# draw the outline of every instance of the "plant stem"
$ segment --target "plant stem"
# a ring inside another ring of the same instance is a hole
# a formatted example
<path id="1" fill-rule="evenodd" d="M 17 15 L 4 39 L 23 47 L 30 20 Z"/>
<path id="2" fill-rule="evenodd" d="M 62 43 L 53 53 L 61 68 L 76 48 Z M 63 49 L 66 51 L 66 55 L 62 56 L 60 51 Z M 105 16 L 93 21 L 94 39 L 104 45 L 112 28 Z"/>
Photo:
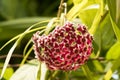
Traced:
<path id="1" fill-rule="evenodd" d="M 48 80 L 52 80 L 56 75 L 58 72 L 58 70 L 56 70 L 56 72 L 55 70 L 51 76 L 50 76 Z"/>
<path id="2" fill-rule="evenodd" d="M 40 67 L 38 68 L 40 68 L 39 71 L 40 71 L 38 75 L 39 80 L 46 80 L 46 75 L 48 71 L 47 67 L 46 67 L 45 63 L 41 63 Z M 39 78 L 39 76 L 40 76 L 40 77 Z"/>
<path id="3" fill-rule="evenodd" d="M 69 80 L 68 72 L 65 72 L 65 74 L 66 80 Z"/>
<path id="4" fill-rule="evenodd" d="M 60 18 L 61 12 L 63 9 L 62 5 L 63 7 L 62 3 L 63 5 L 64 0 L 61 0 L 58 11 L 57 16 L 58 20 Z"/>
<path id="5" fill-rule="evenodd" d="M 33 49 L 33 45 L 28 51 L 24 57 L 20 65 L 21 67 L 23 65 L 32 51 Z"/>
<path id="6" fill-rule="evenodd" d="M 37 78 L 36 80 L 40 80 L 41 74 L 41 62 L 38 66 Z"/>

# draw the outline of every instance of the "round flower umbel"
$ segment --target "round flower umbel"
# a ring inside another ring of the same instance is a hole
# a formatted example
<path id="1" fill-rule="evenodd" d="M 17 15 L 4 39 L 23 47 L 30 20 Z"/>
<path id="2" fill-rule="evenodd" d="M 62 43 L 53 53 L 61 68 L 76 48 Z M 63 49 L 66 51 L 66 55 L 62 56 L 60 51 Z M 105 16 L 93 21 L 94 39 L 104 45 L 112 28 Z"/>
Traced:
<path id="1" fill-rule="evenodd" d="M 67 70 L 65 71 L 71 70 L 75 70 L 79 68 L 79 66 L 83 65 L 85 62 L 89 57 L 92 51 L 92 42 L 93 38 L 92 37 L 88 32 L 85 26 L 83 25 L 78 24 L 78 25 L 76 28 L 73 23 L 67 22 L 64 26 L 60 27 L 56 27 L 48 36 L 41 35 L 43 36 L 39 36 L 39 32 L 35 33 L 32 38 L 32 39 L 34 43 L 34 49 L 36 57 L 41 61 L 45 62 L 47 66 L 50 70 Z"/>

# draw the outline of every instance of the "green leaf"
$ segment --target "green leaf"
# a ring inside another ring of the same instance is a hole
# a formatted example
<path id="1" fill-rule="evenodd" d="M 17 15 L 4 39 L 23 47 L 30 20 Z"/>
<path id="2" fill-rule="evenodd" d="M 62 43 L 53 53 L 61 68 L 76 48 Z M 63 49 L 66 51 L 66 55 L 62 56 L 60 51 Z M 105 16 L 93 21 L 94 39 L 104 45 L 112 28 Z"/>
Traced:
<path id="1" fill-rule="evenodd" d="M 110 17 L 113 29 L 118 41 L 120 42 L 120 30 L 116 24 L 111 17 Z"/>
<path id="2" fill-rule="evenodd" d="M 73 0 L 74 5 L 75 5 L 79 4 L 82 0 Z"/>
<path id="3" fill-rule="evenodd" d="M 80 11 L 79 17 L 82 21 L 83 23 L 89 27 L 91 27 L 92 24 L 94 19 L 95 15 L 92 14 L 96 14 L 97 10 L 98 9 L 88 9 L 86 10 L 85 10 L 81 12 Z M 88 17 L 89 15 L 89 19 Z M 86 17 L 86 15 L 87 15 L 87 16 Z"/>
<path id="4" fill-rule="evenodd" d="M 113 21 L 116 21 L 116 0 L 107 0 L 108 7 L 110 12 L 111 18 L 112 16 Z"/>
<path id="5" fill-rule="evenodd" d="M 87 4 L 88 0 L 83 0 L 82 2 L 76 5 L 71 8 L 67 15 L 67 19 L 70 20 L 71 20 L 77 16 L 78 16 L 78 14 L 86 4 Z"/>
<path id="6" fill-rule="evenodd" d="M 115 42 L 115 36 L 112 26 L 110 19 L 108 14 L 107 14 L 104 19 L 101 23 L 100 25 L 100 29 L 99 29 L 96 31 L 100 32 L 98 31 L 100 30 L 101 38 L 101 44 L 102 52 L 104 50 L 108 50 Z M 99 36 L 98 35 L 98 37 L 99 37 Z"/>
<path id="7" fill-rule="evenodd" d="M 120 42 L 116 42 L 109 50 L 107 53 L 106 58 L 109 59 L 117 59 L 120 55 Z"/>
<path id="8" fill-rule="evenodd" d="M 100 1 L 98 0 L 88 0 L 87 4 L 84 6 L 87 7 L 91 5 L 95 5 L 100 3 Z M 76 5 L 82 2 L 84 0 L 73 0 L 74 5 Z"/>
<path id="9" fill-rule="evenodd" d="M 115 24 L 120 28 L 120 8 L 119 10 L 120 6 L 120 0 L 107 0 L 108 7 L 109 9 L 110 15 Z"/>
<path id="10" fill-rule="evenodd" d="M 100 3 L 100 1 L 98 0 L 73 0 L 74 5 L 70 10 L 67 15 L 67 19 L 70 20 L 74 19 L 75 18 L 80 15 L 82 16 L 84 13 L 85 9 L 89 7 L 90 6 L 91 8 L 91 5 L 95 5 Z M 85 20 L 84 18 L 83 22 Z M 82 15 L 80 14 L 83 13 Z M 93 14 L 92 16 L 94 16 Z M 90 15 L 89 17 L 91 17 Z M 88 15 L 87 14 L 87 16 L 88 16 Z M 85 19 L 85 16 L 84 17 Z M 88 19 L 88 18 L 87 17 L 87 19 Z M 91 21 L 90 20 L 90 22 L 91 22 Z"/>
<path id="11" fill-rule="evenodd" d="M 31 60 L 31 61 L 26 64 L 25 64 L 18 69 L 12 76 L 10 79 L 11 80 L 36 80 L 37 75 L 38 65 L 39 64 L 38 60 Z"/>
<path id="12" fill-rule="evenodd" d="M 110 19 L 108 14 L 106 15 L 105 16 L 103 20 L 102 20 L 94 35 L 94 41 L 96 45 L 97 45 L 100 52 L 96 55 L 98 56 L 99 55 L 105 55 L 105 51 L 108 51 L 110 47 L 114 44 L 116 40 L 114 39 L 116 39 L 115 36 L 112 26 Z M 94 47 L 94 50 L 97 50 L 97 47 Z M 97 53 L 97 51 L 94 52 Z"/>

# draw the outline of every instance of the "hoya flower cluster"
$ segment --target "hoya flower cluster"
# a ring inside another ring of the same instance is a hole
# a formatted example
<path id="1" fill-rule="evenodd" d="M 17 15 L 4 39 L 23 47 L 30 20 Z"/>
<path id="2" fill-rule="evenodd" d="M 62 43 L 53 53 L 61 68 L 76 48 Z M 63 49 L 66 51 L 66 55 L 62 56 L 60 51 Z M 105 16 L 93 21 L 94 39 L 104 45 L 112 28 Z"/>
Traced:
<path id="1" fill-rule="evenodd" d="M 32 39 L 34 43 L 34 50 L 37 58 L 41 61 L 46 63 L 47 67 L 51 70 L 67 70 L 65 71 L 71 70 L 75 70 L 79 68 L 79 66 L 83 65 L 85 62 L 89 57 L 92 51 L 92 37 L 88 32 L 85 26 L 83 25 L 78 24 L 76 28 L 75 25 L 73 23 L 67 22 L 64 26 L 58 27 L 55 28 L 49 35 L 45 36 L 46 35 L 39 36 L 39 32 L 35 33 L 32 38 Z"/>

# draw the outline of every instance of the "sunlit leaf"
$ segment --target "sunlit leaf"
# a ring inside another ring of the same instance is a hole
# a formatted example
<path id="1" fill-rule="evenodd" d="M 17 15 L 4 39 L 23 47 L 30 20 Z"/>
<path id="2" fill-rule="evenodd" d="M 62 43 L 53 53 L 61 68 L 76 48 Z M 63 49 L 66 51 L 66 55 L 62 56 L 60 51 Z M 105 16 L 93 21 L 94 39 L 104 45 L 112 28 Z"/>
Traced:
<path id="1" fill-rule="evenodd" d="M 82 11 L 79 15 L 80 18 L 84 24 L 85 24 L 89 27 L 91 27 L 92 24 L 94 19 L 95 15 L 92 14 L 96 14 L 97 10 L 98 9 L 87 9 L 89 10 Z M 88 17 L 89 15 L 89 19 Z M 86 15 L 87 15 L 87 16 L 86 17 Z"/>
<path id="2" fill-rule="evenodd" d="M 73 0 L 74 5 L 75 5 L 79 4 L 82 0 Z"/>
<path id="3" fill-rule="evenodd" d="M 100 1 L 98 0 L 88 0 L 87 4 L 84 6 L 87 7 L 91 5 L 95 5 L 100 3 Z M 74 5 L 76 5 L 82 2 L 82 0 L 73 0 Z"/>
<path id="4" fill-rule="evenodd" d="M 116 42 L 109 50 L 107 53 L 106 58 L 109 59 L 117 59 L 120 55 L 120 42 Z"/>
<path id="5" fill-rule="evenodd" d="M 74 18 L 78 15 L 79 11 L 81 11 L 83 7 L 87 4 L 88 0 L 83 0 L 82 2 L 72 7 L 72 9 L 68 12 L 67 17 L 68 20 L 70 20 Z"/>

